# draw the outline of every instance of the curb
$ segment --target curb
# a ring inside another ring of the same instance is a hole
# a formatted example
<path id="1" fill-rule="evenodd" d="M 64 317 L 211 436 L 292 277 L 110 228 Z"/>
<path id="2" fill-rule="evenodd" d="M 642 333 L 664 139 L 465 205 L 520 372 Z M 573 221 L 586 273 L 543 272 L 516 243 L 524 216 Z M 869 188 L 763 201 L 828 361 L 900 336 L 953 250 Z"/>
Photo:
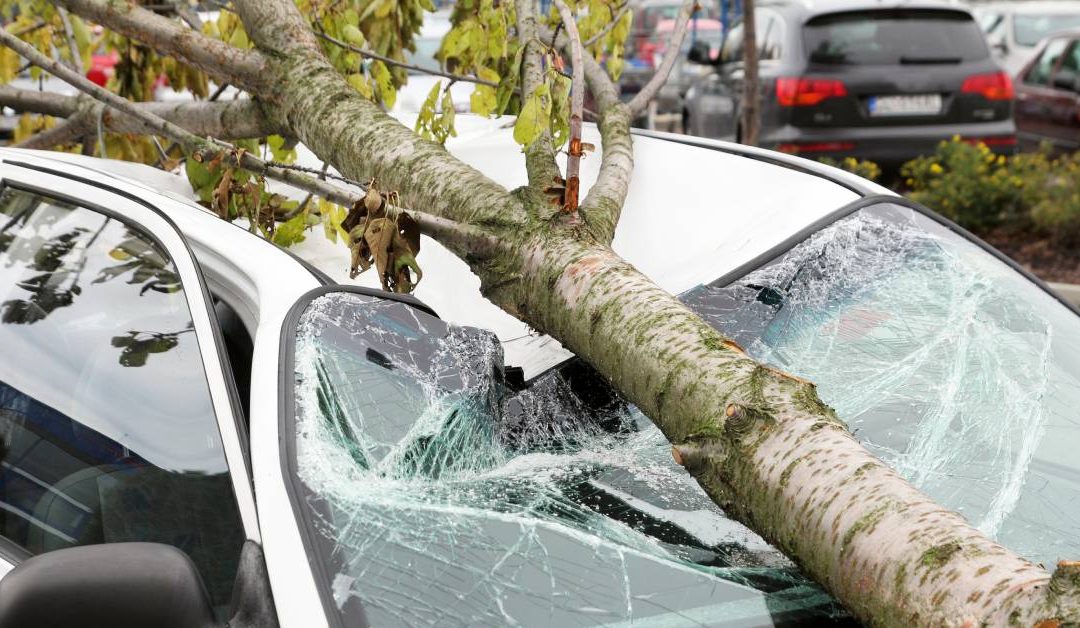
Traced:
<path id="1" fill-rule="evenodd" d="M 1063 283 L 1052 283 L 1047 283 L 1053 290 L 1059 294 L 1066 300 L 1075 305 L 1080 306 L 1080 285 Z"/>

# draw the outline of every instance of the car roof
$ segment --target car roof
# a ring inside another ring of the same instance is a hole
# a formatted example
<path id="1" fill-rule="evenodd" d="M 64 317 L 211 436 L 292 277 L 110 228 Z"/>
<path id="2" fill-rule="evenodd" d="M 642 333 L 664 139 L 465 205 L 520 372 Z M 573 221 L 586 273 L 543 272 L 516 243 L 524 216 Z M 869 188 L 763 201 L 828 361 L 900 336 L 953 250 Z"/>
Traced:
<path id="1" fill-rule="evenodd" d="M 1080 1 L 1068 0 L 1037 0 L 998 2 L 979 3 L 972 7 L 980 11 L 993 11 L 1003 13 L 1017 13 L 1036 14 L 1062 12 L 1080 12 Z"/>
<path id="2" fill-rule="evenodd" d="M 957 2 L 948 0 L 797 0 L 760 0 L 757 6 L 784 10 L 806 20 L 821 15 L 841 12 L 904 9 L 932 9 L 954 11 L 971 15 L 971 11 L 963 5 Z"/>
<path id="3" fill-rule="evenodd" d="M 635 172 L 612 247 L 663 288 L 675 294 L 716 279 L 749 262 L 847 204 L 869 193 L 891 193 L 851 174 L 797 158 L 711 140 L 653 133 L 634 137 Z M 501 339 L 507 364 L 522 367 L 529 379 L 573 356 L 557 342 L 536 332 L 487 301 L 480 292 L 480 281 L 461 260 L 425 235 L 417 259 L 425 273 L 414 294 L 448 322 L 490 329 Z M 260 240 L 193 204 L 190 187 L 182 176 L 135 164 L 65 154 L 0 148 L 0 157 L 6 161 L 30 154 L 80 168 L 89 167 L 161 204 L 188 237 L 228 251 L 231 238 Z M 447 149 L 509 190 L 527 183 L 525 167 L 509 121 L 461 114 L 457 119 L 458 136 L 447 141 Z M 371 271 L 349 279 L 350 253 L 345 245 L 327 240 L 318 229 L 290 250 L 341 283 L 378 288 L 378 279 Z M 581 174 L 583 195 L 594 182 L 601 164 L 598 154 L 584 159 Z M 297 163 L 318 167 L 322 161 L 301 145 Z M 599 133 L 594 125 L 586 124 L 582 140 L 600 145 Z M 299 197 L 303 193 L 275 183 L 270 189 Z M 301 269 L 294 260 L 277 260 L 278 265 L 292 262 L 294 277 Z M 402 113 L 398 118 L 410 127 L 415 117 Z"/>
<path id="4" fill-rule="evenodd" d="M 722 26 L 721 22 L 714 19 L 704 18 L 700 18 L 693 21 L 688 28 L 688 32 L 692 31 L 695 23 L 698 30 L 720 30 Z M 673 30 L 676 20 L 669 19 L 665 19 L 657 22 L 655 29 L 657 31 L 668 31 Z"/>

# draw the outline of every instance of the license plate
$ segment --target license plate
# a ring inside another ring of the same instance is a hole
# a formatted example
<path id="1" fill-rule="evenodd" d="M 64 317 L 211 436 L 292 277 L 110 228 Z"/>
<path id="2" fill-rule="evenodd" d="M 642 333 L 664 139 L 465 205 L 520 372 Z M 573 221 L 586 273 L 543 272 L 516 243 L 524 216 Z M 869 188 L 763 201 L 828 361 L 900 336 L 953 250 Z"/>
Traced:
<path id="1" fill-rule="evenodd" d="M 936 115 L 941 112 L 942 104 L 941 94 L 918 94 L 916 95 L 905 95 L 871 96 L 868 101 L 868 108 L 871 116 L 902 116 L 925 115 Z"/>

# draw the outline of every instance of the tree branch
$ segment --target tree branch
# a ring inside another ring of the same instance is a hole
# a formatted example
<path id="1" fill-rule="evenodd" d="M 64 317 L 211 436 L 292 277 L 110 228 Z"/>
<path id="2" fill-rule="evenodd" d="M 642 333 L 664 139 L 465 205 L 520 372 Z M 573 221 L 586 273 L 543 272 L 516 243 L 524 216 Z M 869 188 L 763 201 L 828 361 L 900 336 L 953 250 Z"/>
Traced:
<path id="1" fill-rule="evenodd" d="M 570 93 L 569 138 L 568 156 L 566 174 L 566 187 L 563 210 L 572 214 L 576 214 L 579 202 L 580 180 L 580 163 L 583 153 L 581 138 L 585 87 L 584 82 L 583 47 L 579 31 L 573 13 L 563 0 L 554 0 L 566 29 L 570 41 L 572 73 L 572 80 Z"/>
<path id="2" fill-rule="evenodd" d="M 584 55 L 581 64 L 584 76 L 599 109 L 597 122 L 601 137 L 601 161 L 600 172 L 597 179 L 580 205 L 579 211 L 590 232 L 601 242 L 608 243 L 612 240 L 629 185 L 630 176 L 633 169 L 633 151 L 630 130 L 631 115 L 628 106 L 621 102 L 617 88 L 606 72 L 591 55 Z M 566 52 L 570 44 L 569 37 L 559 36 L 556 45 Z M 555 36 L 545 29 L 541 29 L 541 36 L 550 40 Z"/>
<path id="3" fill-rule="evenodd" d="M 0 42 L 30 61 L 111 108 L 138 120 L 150 133 L 163 135 L 176 141 L 198 160 L 205 160 L 219 154 L 224 154 L 232 165 L 291 185 L 299 189 L 311 192 L 332 201 L 349 207 L 363 200 L 364 196 L 324 181 L 317 180 L 287 166 L 273 166 L 249 153 L 209 139 L 203 139 L 160 117 L 151 111 L 106 90 L 75 73 L 65 66 L 43 55 L 17 38 L 0 28 Z M 440 217 L 413 210 L 404 210 L 418 223 L 422 232 L 456 246 L 461 253 L 476 257 L 490 256 L 504 249 L 501 241 L 475 228 Z"/>
<path id="4" fill-rule="evenodd" d="M 535 0 L 516 0 L 515 9 L 517 25 L 517 37 L 520 45 L 524 48 L 521 65 L 521 91 L 523 104 L 531 98 L 544 83 L 543 70 L 543 50 L 538 34 L 537 21 L 535 13 Z M 543 190 L 553 185 L 560 177 L 560 171 L 555 159 L 555 150 L 550 131 L 544 130 L 529 146 L 525 147 L 526 167 L 530 187 L 537 190 Z"/>
<path id="5" fill-rule="evenodd" d="M 466 224 L 522 224 L 528 219 L 522 207 L 502 186 L 449 154 L 442 145 L 421 138 L 359 94 L 327 60 L 304 15 L 288 0 L 239 0 L 234 3 L 249 35 L 271 63 L 268 69 L 265 86 L 256 94 L 270 117 L 288 128 L 323 161 L 330 162 L 344 175 L 357 179 L 377 178 L 382 190 L 398 190 L 406 206 L 423 207 L 428 213 Z"/>
<path id="6" fill-rule="evenodd" d="M 36 149 L 48 149 L 58 146 L 62 146 L 79 142 L 85 137 L 94 124 L 92 117 L 85 112 L 80 112 L 67 119 L 62 121 L 52 128 L 32 135 L 13 147 L 19 148 Z"/>
<path id="7" fill-rule="evenodd" d="M 81 74 L 85 73 L 82 61 L 82 58 L 75 40 L 73 31 L 68 13 L 66 9 L 62 7 L 57 7 L 58 14 L 60 16 L 64 31 L 66 43 L 72 58 L 72 66 L 74 70 Z"/>
<path id="8" fill-rule="evenodd" d="M 321 31 L 313 31 L 316 36 L 342 48 L 358 54 L 363 57 L 381 61 L 387 64 L 415 71 L 421 73 L 447 78 L 453 81 L 473 83 L 493 87 L 498 87 L 498 83 L 471 76 L 454 74 L 440 70 L 429 69 L 397 60 L 351 44 L 333 37 Z"/>
<path id="9" fill-rule="evenodd" d="M 55 0 L 79 16 L 143 43 L 162 54 L 172 56 L 206 73 L 219 82 L 228 82 L 254 93 L 261 85 L 265 61 L 259 53 L 236 48 L 226 43 L 203 35 L 177 22 L 140 7 L 131 0 Z"/>
<path id="10" fill-rule="evenodd" d="M 212 136 L 222 139 L 235 139 L 261 137 L 271 134 L 285 134 L 284 129 L 268 120 L 257 103 L 250 99 L 244 98 L 229 102 L 192 101 L 131 103 L 136 107 L 172 122 L 193 134 L 203 137 Z M 79 121 L 84 131 L 89 132 L 103 105 L 85 96 L 68 96 L 54 93 L 0 86 L 0 105 L 22 113 L 35 113 L 70 119 L 85 109 L 89 117 Z M 104 116 L 103 124 L 110 132 L 146 134 L 154 132 L 136 118 L 113 109 Z M 24 147 L 48 147 L 61 145 L 65 142 L 42 143 L 49 138 L 29 137 Z"/>
<path id="11" fill-rule="evenodd" d="M 624 5 L 618 13 L 613 15 L 612 20 L 607 24 L 598 32 L 588 39 L 583 42 L 583 46 L 587 48 L 591 46 L 611 32 L 614 28 L 630 10 L 629 5 Z"/>
<path id="12" fill-rule="evenodd" d="M 637 114 L 643 111 L 667 81 L 676 60 L 680 54 L 682 44 L 686 34 L 690 17 L 693 11 L 696 0 L 685 0 L 677 17 L 675 26 L 669 38 L 661 65 L 642 89 L 634 96 L 629 105 L 632 114 Z"/>

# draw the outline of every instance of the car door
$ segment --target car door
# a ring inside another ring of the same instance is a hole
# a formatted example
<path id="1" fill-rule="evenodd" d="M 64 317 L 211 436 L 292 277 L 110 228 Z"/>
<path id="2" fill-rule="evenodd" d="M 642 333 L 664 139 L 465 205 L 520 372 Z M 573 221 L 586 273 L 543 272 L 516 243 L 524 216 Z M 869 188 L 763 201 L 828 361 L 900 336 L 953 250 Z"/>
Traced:
<path id="1" fill-rule="evenodd" d="M 1080 42 L 1073 40 L 1064 54 L 1061 62 L 1051 78 L 1050 82 L 1053 94 L 1048 100 L 1047 130 L 1057 148 L 1065 152 L 1071 152 L 1080 148 L 1080 95 L 1078 91 L 1080 76 Z"/>
<path id="2" fill-rule="evenodd" d="M 1061 96 L 1053 86 L 1051 80 L 1069 44 L 1068 38 L 1056 38 L 1047 42 L 1037 56 L 1021 74 L 1018 84 L 1015 114 L 1018 136 L 1023 148 L 1033 149 L 1046 140 L 1057 145 L 1055 138 L 1054 125 L 1051 121 L 1054 109 L 1060 106 L 1059 101 Z"/>
<path id="3" fill-rule="evenodd" d="M 0 162 L 0 373 L 0 576 L 31 555 L 79 545 L 139 541 L 169 544 L 185 552 L 198 569 L 219 617 L 228 609 L 243 543 L 260 540 L 234 391 L 223 362 L 206 290 L 190 249 L 169 219 L 148 203 L 47 160 L 27 156 Z"/>

